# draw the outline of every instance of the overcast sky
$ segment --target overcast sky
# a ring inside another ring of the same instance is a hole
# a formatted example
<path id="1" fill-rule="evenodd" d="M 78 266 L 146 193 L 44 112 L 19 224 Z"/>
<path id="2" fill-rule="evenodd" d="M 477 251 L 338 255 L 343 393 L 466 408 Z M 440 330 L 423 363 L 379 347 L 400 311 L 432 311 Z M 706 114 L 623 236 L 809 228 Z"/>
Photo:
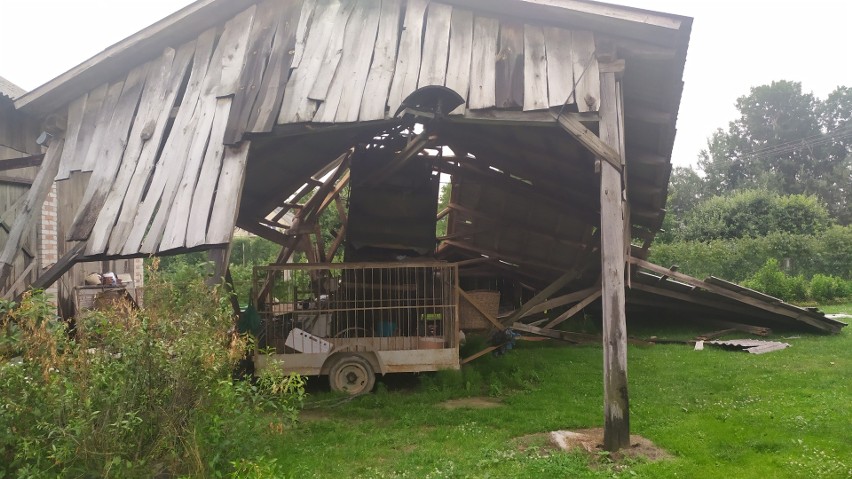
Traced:
<path id="1" fill-rule="evenodd" d="M 707 137 L 718 127 L 725 127 L 736 115 L 734 104 L 737 97 L 747 94 L 750 87 L 781 79 L 801 81 L 805 90 L 823 98 L 838 85 L 852 86 L 852 26 L 852 0 L 620 0 L 613 3 L 690 16 L 695 19 L 688 53 L 683 94 L 673 161 L 677 165 L 693 164 Z M 0 0 L 0 75 L 28 90 L 35 88 L 124 38 L 188 4 L 190 0 Z"/>

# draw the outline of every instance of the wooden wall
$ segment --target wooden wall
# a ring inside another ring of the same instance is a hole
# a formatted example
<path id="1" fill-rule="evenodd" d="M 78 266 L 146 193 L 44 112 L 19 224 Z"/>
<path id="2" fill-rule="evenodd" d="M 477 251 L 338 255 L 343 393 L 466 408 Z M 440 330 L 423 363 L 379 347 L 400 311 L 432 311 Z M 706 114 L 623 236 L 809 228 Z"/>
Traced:
<path id="1" fill-rule="evenodd" d="M 594 34 L 495 18 L 441 3 L 422 0 L 268 0 L 252 6 L 190 42 L 165 48 L 161 56 L 139 65 L 69 103 L 66 142 L 57 179 L 64 179 L 73 171 L 93 172 L 65 240 L 87 240 L 85 255 L 98 258 L 180 251 L 229 242 L 236 219 L 250 145 L 245 134 L 271 132 L 276 125 L 296 123 L 343 123 L 391 118 L 407 95 L 426 85 L 443 85 L 458 91 L 466 100 L 468 109 L 502 109 L 542 110 L 567 105 L 572 111 L 596 111 L 600 99 Z M 466 114 L 462 106 L 454 114 Z"/>

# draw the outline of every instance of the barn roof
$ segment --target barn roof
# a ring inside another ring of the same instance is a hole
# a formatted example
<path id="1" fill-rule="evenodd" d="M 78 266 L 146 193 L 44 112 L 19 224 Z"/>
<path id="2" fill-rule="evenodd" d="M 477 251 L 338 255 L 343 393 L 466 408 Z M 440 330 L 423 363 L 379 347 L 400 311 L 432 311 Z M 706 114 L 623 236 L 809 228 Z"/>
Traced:
<path id="1" fill-rule="evenodd" d="M 19 97 L 26 93 L 26 90 L 16 85 L 0 75 L 0 96 L 3 96 L 7 98 L 14 99 Z"/>

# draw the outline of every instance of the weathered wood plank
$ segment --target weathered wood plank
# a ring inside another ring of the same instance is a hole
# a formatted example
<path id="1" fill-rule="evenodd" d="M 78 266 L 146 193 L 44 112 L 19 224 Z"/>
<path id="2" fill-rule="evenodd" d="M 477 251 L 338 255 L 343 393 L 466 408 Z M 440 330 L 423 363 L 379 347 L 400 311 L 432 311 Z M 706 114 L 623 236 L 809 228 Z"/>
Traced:
<path id="1" fill-rule="evenodd" d="M 214 123 L 218 97 L 229 95 L 235 90 L 238 71 L 236 67 L 242 65 L 247 51 L 248 38 L 255 11 L 252 6 L 228 22 L 215 50 L 202 85 L 202 93 L 193 119 L 194 131 L 189 138 L 190 146 L 184 161 L 177 164 L 177 168 L 168 179 L 160 200 L 159 206 L 140 249 L 141 253 L 152 254 L 160 250 L 160 244 L 166 229 L 170 225 L 177 234 L 185 235 L 187 218 L 192 196 L 208 144 L 214 142 L 223 142 L 223 137 L 213 138 L 211 134 Z M 173 243 L 183 243 L 185 238 L 174 239 Z M 184 192 L 180 202 L 176 201 L 180 192 Z M 227 122 L 227 117 L 220 120 Z"/>
<path id="2" fill-rule="evenodd" d="M 305 122 L 311 121 L 316 111 L 317 103 L 307 98 L 320 69 L 331 38 L 334 34 L 334 20 L 342 6 L 340 0 L 321 0 L 318 1 L 308 28 L 307 37 L 301 56 L 297 55 L 299 60 L 291 74 L 285 90 L 280 111 L 277 122 L 279 124 Z"/>
<path id="3" fill-rule="evenodd" d="M 574 65 L 571 46 L 572 40 L 572 34 L 570 30 L 553 27 L 543 27 L 546 46 L 547 64 L 547 75 L 549 102 L 550 107 L 560 107 L 566 104 L 571 104 L 575 102 L 574 95 L 574 75 L 573 71 Z"/>
<path id="4" fill-rule="evenodd" d="M 319 108 L 313 122 L 329 123 L 334 122 L 352 122 L 357 121 L 363 93 L 369 71 L 369 62 L 374 48 L 380 13 L 380 0 L 361 0 L 351 14 L 343 36 L 343 55 L 323 103 Z"/>
<path id="5" fill-rule="evenodd" d="M 391 116 L 395 113 L 406 96 L 416 90 L 418 81 L 421 60 L 423 27 L 428 0 L 409 0 L 405 13 L 403 30 L 401 34 L 395 70 L 387 103 Z"/>
<path id="6" fill-rule="evenodd" d="M 469 10 L 454 8 L 452 14 L 450 30 L 450 41 L 445 86 L 457 92 L 467 103 L 470 89 L 471 61 L 473 46 L 473 13 Z M 464 115 L 466 103 L 456 108 L 451 114 L 456 115 Z"/>
<path id="7" fill-rule="evenodd" d="M 109 238 L 124 199 L 146 142 L 151 139 L 153 125 L 160 110 L 164 108 L 162 102 L 167 86 L 167 82 L 174 63 L 176 52 L 172 49 L 167 49 L 158 59 L 152 63 L 132 128 L 128 140 L 119 170 L 113 181 L 107 186 L 110 188 L 103 207 L 98 213 L 86 250 L 86 255 L 94 255 L 102 253 L 106 250 Z M 96 171 L 91 179 L 100 181 Z"/>
<path id="8" fill-rule="evenodd" d="M 523 24 L 509 20 L 502 20 L 500 26 L 500 49 L 496 58 L 496 107 L 501 108 L 508 108 L 521 107 L 524 103 L 523 95 L 524 91 L 523 81 L 524 77 L 524 29 Z"/>
<path id="9" fill-rule="evenodd" d="M 45 155 L 43 154 L 0 160 L 0 171 L 6 171 L 19 169 L 40 166 Z"/>
<path id="10" fill-rule="evenodd" d="M 473 39 L 473 48 L 470 78 L 470 90 L 468 102 L 468 108 L 472 110 L 492 108 L 496 105 L 496 60 L 498 48 L 499 23 L 495 18 L 476 16 L 474 20 Z"/>
<path id="11" fill-rule="evenodd" d="M 85 192 L 76 216 L 68 234 L 69 240 L 84 240 L 88 238 L 104 203 L 120 166 L 128 140 L 130 130 L 143 89 L 150 63 L 146 63 L 129 71 L 121 94 L 103 137 L 99 149 L 94 151 L 90 150 L 89 158 L 96 157 L 97 161 L 92 177 Z"/>
<path id="12" fill-rule="evenodd" d="M 564 305 L 580 301 L 596 291 L 599 291 L 599 287 L 594 287 L 571 293 L 550 299 L 531 308 L 525 313 L 520 316 L 522 318 Z"/>
<path id="13" fill-rule="evenodd" d="M 618 171 L 622 171 L 622 158 L 618 151 L 605 142 L 582 124 L 579 119 L 573 116 L 565 114 L 559 114 L 556 112 L 553 114 L 560 126 L 571 135 L 580 143 L 598 158 L 603 160 Z"/>
<path id="14" fill-rule="evenodd" d="M 91 138 L 84 147 L 86 150 L 85 156 L 76 161 L 82 171 L 91 171 L 95 168 L 97 159 L 102 146 L 102 142 L 105 135 L 110 126 L 110 121 L 114 112 L 124 86 L 124 81 L 123 79 L 109 85 L 97 114 L 93 119 L 93 127 Z M 80 146 L 78 139 L 78 149 Z"/>
<path id="15" fill-rule="evenodd" d="M 548 109 L 549 105 L 547 76 L 548 64 L 544 34 L 541 27 L 525 24 L 524 29 L 524 96 L 523 111 Z"/>
<path id="16" fill-rule="evenodd" d="M 244 67 L 241 72 L 238 87 L 233 99 L 224 138 L 225 144 L 234 144 L 242 140 L 243 135 L 246 130 L 261 88 L 267 64 L 270 60 L 273 40 L 278 27 L 278 18 L 285 3 L 273 1 L 264 1 L 257 6 L 256 19 L 252 24 Z"/>
<path id="17" fill-rule="evenodd" d="M 27 193 L 26 198 L 21 205 L 14 223 L 11 228 L 0 253 L 0 285 L 5 285 L 12 270 L 12 265 L 17 254 L 21 247 L 25 234 L 34 223 L 36 215 L 40 214 L 42 206 L 49 192 L 59 168 L 59 164 L 64 143 L 63 139 L 55 139 L 49 147 L 45 159 L 34 180 L 33 185 Z"/>
<path id="18" fill-rule="evenodd" d="M 624 224 L 622 216 L 622 177 L 618 169 L 607 162 L 601 162 L 600 206 L 601 210 L 601 265 L 604 363 L 604 411 L 605 417 L 604 448 L 610 452 L 629 446 L 629 404 L 627 388 L 627 334 L 626 330 L 624 273 L 625 269 Z M 601 74 L 600 139 L 623 157 L 619 136 L 620 130 L 615 77 L 613 73 Z"/>
<path id="19" fill-rule="evenodd" d="M 56 180 L 67 179 L 74 164 L 74 155 L 79 137 L 86 109 L 86 102 L 89 94 L 85 94 L 73 101 L 68 105 L 67 128 L 65 135 L 65 144 Z"/>
<path id="20" fill-rule="evenodd" d="M 163 192 L 170 177 L 179 175 L 188 154 L 191 136 L 194 132 L 194 117 L 201 93 L 203 81 L 209 67 L 216 34 L 215 30 L 209 30 L 197 39 L 190 76 L 175 120 L 158 160 L 152 177 L 144 197 L 135 207 L 135 214 L 127 226 L 127 233 L 115 238 L 116 243 L 121 245 L 121 254 L 138 254 L 140 246 L 158 206 Z M 126 214 L 121 215 L 125 221 L 130 217 Z"/>
<path id="21" fill-rule="evenodd" d="M 82 170 L 84 166 L 89 149 L 93 141 L 94 134 L 98 128 L 98 123 L 103 105 L 110 87 L 110 85 L 105 83 L 94 89 L 87 94 L 86 107 L 75 142 L 75 147 L 68 161 L 68 172 Z M 68 179 L 66 176 L 60 179 Z"/>
<path id="22" fill-rule="evenodd" d="M 433 2 L 428 7 L 426 24 L 424 34 L 422 54 L 418 83 L 418 88 L 430 85 L 444 85 L 446 80 L 451 21 L 453 8 L 448 5 Z"/>
<path id="23" fill-rule="evenodd" d="M 358 120 L 364 121 L 385 119 L 388 94 L 395 67 L 399 32 L 399 21 L 401 13 L 401 0 L 382 0 L 378 31 L 373 54 L 373 58 L 362 97 Z"/>
<path id="24" fill-rule="evenodd" d="M 595 42 L 593 33 L 588 31 L 573 30 L 572 35 L 572 40 L 571 44 L 574 81 L 576 85 L 574 90 L 576 103 L 579 112 L 598 111 L 601 101 L 601 91 L 599 67 L 595 52 Z"/>
<path id="25" fill-rule="evenodd" d="M 208 145 L 203 157 L 199 161 L 200 167 L 197 175 L 185 174 L 175 197 L 159 249 L 164 251 L 182 247 L 188 243 L 188 235 L 193 234 L 193 247 L 203 244 L 211 205 L 215 194 L 216 182 L 220 173 L 225 144 L 217 138 L 223 138 L 229 109 L 231 109 L 231 98 L 217 98 Z M 189 165 L 186 172 L 189 173 Z"/>
<path id="26" fill-rule="evenodd" d="M 333 21 L 332 30 L 333 34 L 329 41 L 325 51 L 322 56 L 322 62 L 318 71 L 314 79 L 314 82 L 308 94 L 309 99 L 321 102 L 325 100 L 329 88 L 340 63 L 341 58 L 343 53 L 345 33 L 348 23 L 355 6 L 356 0 L 340 0 L 342 4 Z"/>
<path id="27" fill-rule="evenodd" d="M 317 0 L 304 0 L 302 4 L 299 17 L 296 28 L 296 35 L 293 53 L 292 68 L 299 67 L 304 54 L 306 44 L 309 30 L 314 17 L 317 5 Z"/>
<path id="28" fill-rule="evenodd" d="M 181 46 L 176 53 L 166 85 L 160 100 L 149 108 L 160 107 L 152 123 L 147 124 L 140 135 L 149 138 L 143 145 L 135 164 L 130 181 L 124 189 L 114 187 L 109 198 L 96 227 L 112 227 L 107 252 L 112 255 L 120 253 L 134 224 L 137 212 L 159 155 L 171 114 L 171 108 L 164 108 L 163 105 L 173 105 L 188 73 L 190 63 L 199 48 L 204 49 L 203 45 L 208 45 L 206 54 L 209 59 L 216 31 L 211 29 L 200 36 L 197 42 L 193 41 Z M 113 219 L 108 212 L 119 203 L 121 207 L 120 212 Z"/>
<path id="29" fill-rule="evenodd" d="M 250 141 L 245 141 L 236 147 L 226 147 L 221 173 L 217 185 L 216 197 L 213 206 L 207 231 L 206 243 L 211 245 L 229 243 L 232 237 L 237 215 L 245 177 L 245 169 L 247 158 L 250 148 Z"/>
<path id="30" fill-rule="evenodd" d="M 285 2 L 281 8 L 275 36 L 270 54 L 269 65 L 264 73 L 262 82 L 255 105 L 246 128 L 249 132 L 267 132 L 271 131 L 277 117 L 294 57 L 297 34 L 297 26 L 300 20 L 301 7 L 298 2 Z M 314 2 L 305 2 L 305 6 Z"/>
<path id="31" fill-rule="evenodd" d="M 210 136 L 211 142 L 206 151 L 198 180 L 194 190 L 189 198 L 178 198 L 192 206 L 188 210 L 180 212 L 186 232 L 185 245 L 189 247 L 199 246 L 205 242 L 207 226 L 216 186 L 222 166 L 222 160 L 225 148 L 224 144 L 215 140 L 223 135 L 221 128 L 222 123 L 218 119 L 227 114 L 231 99 L 225 98 L 218 98 L 214 123 Z M 167 230 L 164 241 L 163 249 L 170 249 L 180 247 L 179 238 Z M 182 224 L 176 220 L 172 225 L 173 230 Z"/>

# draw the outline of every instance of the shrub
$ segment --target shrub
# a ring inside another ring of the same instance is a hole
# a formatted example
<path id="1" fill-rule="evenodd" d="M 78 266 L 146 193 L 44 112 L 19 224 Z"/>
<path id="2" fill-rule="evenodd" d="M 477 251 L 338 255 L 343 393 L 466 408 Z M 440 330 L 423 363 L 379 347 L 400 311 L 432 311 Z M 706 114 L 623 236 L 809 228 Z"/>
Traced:
<path id="1" fill-rule="evenodd" d="M 849 282 L 837 277 L 820 274 L 815 274 L 810 282 L 810 288 L 811 296 L 815 301 L 822 302 L 845 298 L 852 295 L 852 281 Z"/>
<path id="2" fill-rule="evenodd" d="M 120 306 L 110 311 L 93 311 L 78 318 L 72 329 L 56 319 L 43 293 L 33 293 L 16 308 L 0 304 L 0 472 L 0 476 L 41 477 L 85 477 L 222 476 L 245 460 L 265 455 L 270 436 L 294 419 L 304 395 L 302 378 L 272 371 L 254 381 L 230 379 L 236 363 L 245 354 L 245 341 L 228 333 L 233 323 L 227 304 L 204 286 L 200 273 L 187 280 L 178 287 L 153 274 L 146 283 L 146 309 L 136 310 Z M 276 415 L 273 425 L 258 419 L 272 411 Z"/>
<path id="3" fill-rule="evenodd" d="M 782 299 L 789 299 L 792 294 L 792 286 L 789 277 L 780 268 L 778 261 L 773 258 L 768 260 L 765 265 L 750 278 L 742 282 L 743 286 L 760 291 L 766 294 Z"/>

